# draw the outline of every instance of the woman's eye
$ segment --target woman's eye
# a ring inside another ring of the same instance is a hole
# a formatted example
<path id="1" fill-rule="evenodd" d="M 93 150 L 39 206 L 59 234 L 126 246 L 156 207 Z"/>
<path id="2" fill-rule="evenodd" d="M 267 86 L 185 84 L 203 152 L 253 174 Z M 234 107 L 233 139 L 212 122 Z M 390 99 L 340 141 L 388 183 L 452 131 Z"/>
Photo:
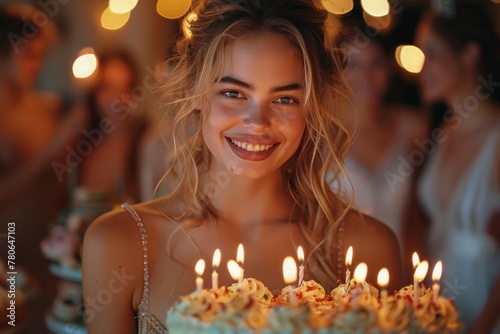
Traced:
<path id="1" fill-rule="evenodd" d="M 281 97 L 275 100 L 277 103 L 284 104 L 291 104 L 299 102 L 295 99 L 291 97 L 287 96 L 283 97 Z"/>
<path id="2" fill-rule="evenodd" d="M 237 91 L 224 91 L 223 94 L 230 99 L 235 99 L 244 97 L 243 96 L 243 95 Z"/>

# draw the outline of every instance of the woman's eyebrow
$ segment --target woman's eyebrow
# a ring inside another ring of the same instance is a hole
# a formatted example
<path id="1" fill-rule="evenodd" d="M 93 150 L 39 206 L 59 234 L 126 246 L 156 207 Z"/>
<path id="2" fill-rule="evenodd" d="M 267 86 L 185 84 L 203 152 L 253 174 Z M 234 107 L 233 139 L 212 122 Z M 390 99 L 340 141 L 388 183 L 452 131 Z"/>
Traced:
<path id="1" fill-rule="evenodd" d="M 220 79 L 219 83 L 226 83 L 233 84 L 252 91 L 256 89 L 255 88 L 254 86 L 250 84 L 230 76 L 225 76 Z M 300 90 L 302 89 L 302 85 L 298 83 L 292 83 L 294 84 L 290 84 L 282 86 L 278 86 L 274 87 L 271 89 L 271 93 L 273 93 L 294 90 Z"/>

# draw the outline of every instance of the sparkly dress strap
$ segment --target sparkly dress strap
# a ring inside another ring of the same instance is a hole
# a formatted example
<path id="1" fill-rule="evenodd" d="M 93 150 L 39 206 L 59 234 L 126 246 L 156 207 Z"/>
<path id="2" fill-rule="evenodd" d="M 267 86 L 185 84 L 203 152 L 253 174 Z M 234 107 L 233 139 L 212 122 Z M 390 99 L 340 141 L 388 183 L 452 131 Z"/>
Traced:
<path id="1" fill-rule="evenodd" d="M 147 234 L 141 219 L 135 210 L 127 203 L 124 203 L 120 206 L 124 209 L 127 210 L 134 219 L 136 223 L 139 230 L 141 236 L 143 264 L 143 289 L 141 301 L 138 308 L 139 312 L 138 318 L 139 328 L 139 333 L 146 333 L 147 320 L 146 319 L 149 314 L 149 272 L 148 265 L 147 242 Z"/>
<path id="2" fill-rule="evenodd" d="M 341 280 L 344 271 L 343 264 L 343 259 L 344 239 L 345 221 L 346 220 L 342 219 L 339 224 L 338 228 L 337 253 L 337 280 Z"/>

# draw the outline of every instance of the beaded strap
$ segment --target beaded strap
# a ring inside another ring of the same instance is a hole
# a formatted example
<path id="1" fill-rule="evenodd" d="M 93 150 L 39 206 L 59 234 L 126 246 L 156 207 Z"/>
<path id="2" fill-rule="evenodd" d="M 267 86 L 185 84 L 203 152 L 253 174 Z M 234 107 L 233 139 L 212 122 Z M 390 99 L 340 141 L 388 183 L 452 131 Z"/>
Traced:
<path id="1" fill-rule="evenodd" d="M 129 212 L 135 221 L 139 230 L 141 237 L 143 257 L 143 291 L 141 301 L 139 307 L 140 316 L 139 319 L 144 319 L 148 316 L 149 312 L 149 271 L 148 266 L 147 243 L 147 234 L 141 219 L 135 210 L 127 203 L 122 203 L 121 207 Z M 143 321 L 142 326 L 147 326 L 146 321 Z M 146 328 L 144 328 L 144 333 Z"/>
<path id="2" fill-rule="evenodd" d="M 337 268 L 337 279 L 340 280 L 342 279 L 343 267 L 343 254 L 344 228 L 345 222 L 346 221 L 342 220 L 339 225 L 338 230 L 338 240 L 337 245 L 338 249 Z"/>

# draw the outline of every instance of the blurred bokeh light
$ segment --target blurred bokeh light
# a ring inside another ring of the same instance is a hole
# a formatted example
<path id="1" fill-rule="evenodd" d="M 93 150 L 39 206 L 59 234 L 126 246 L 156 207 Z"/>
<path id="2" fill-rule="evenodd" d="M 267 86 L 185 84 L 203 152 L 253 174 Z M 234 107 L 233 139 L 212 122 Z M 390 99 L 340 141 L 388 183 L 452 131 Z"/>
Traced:
<path id="1" fill-rule="evenodd" d="M 322 3 L 325 9 L 330 12 L 337 15 L 341 15 L 345 14 L 349 12 L 353 9 L 354 5 L 353 0 L 322 0 Z"/>
<path id="2" fill-rule="evenodd" d="M 138 2 L 138 0 L 109 0 L 109 6 L 110 11 L 116 14 L 124 14 L 129 12 L 133 9 L 134 9 Z"/>
<path id="3" fill-rule="evenodd" d="M 190 10 L 192 2 L 191 0 L 158 0 L 157 5 L 157 12 L 162 16 L 168 19 L 176 19 L 181 17 L 187 13 Z"/>
<path id="4" fill-rule="evenodd" d="M 425 57 L 423 52 L 417 47 L 413 45 L 401 45 L 396 48 L 395 54 L 396 60 L 399 66 L 407 71 L 411 73 L 419 73 L 422 69 L 425 61 Z"/>
<path id="5" fill-rule="evenodd" d="M 386 0 L 361 0 L 361 5 L 364 11 L 371 16 L 376 17 L 380 17 L 385 16 L 389 14 L 390 6 L 388 1 Z"/>
<path id="6" fill-rule="evenodd" d="M 111 11 L 109 7 L 107 7 L 103 12 L 101 16 L 101 24 L 103 28 L 110 30 L 115 30 L 120 28 L 124 26 L 128 21 L 130 17 L 130 12 L 128 12 L 121 14 L 117 14 Z"/>
<path id="7" fill-rule="evenodd" d="M 74 77 L 81 79 L 90 77 L 96 70 L 97 68 L 98 61 L 93 49 L 91 48 L 85 48 L 80 51 L 79 55 L 73 63 L 72 70 Z"/>

